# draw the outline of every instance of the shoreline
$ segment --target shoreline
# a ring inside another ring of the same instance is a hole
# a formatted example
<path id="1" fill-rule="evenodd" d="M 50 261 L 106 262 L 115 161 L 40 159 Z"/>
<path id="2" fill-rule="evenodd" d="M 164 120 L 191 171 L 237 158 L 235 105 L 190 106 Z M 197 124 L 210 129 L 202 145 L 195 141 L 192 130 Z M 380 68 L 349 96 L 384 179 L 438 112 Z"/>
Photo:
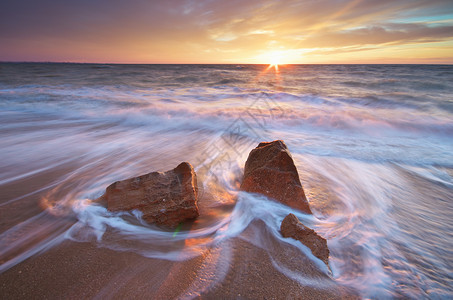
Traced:
<path id="1" fill-rule="evenodd" d="M 185 261 L 171 261 L 153 258 L 147 258 L 133 252 L 123 252 L 101 247 L 96 241 L 88 242 L 77 242 L 65 239 L 13 266 L 0 274 L 0 294 L 7 299 L 40 298 L 62 298 L 69 299 L 92 298 L 98 299 L 111 298 L 151 298 L 155 299 L 220 298 L 257 298 L 278 299 L 283 297 L 311 299 L 354 299 L 358 297 L 355 291 L 340 285 L 326 275 L 306 256 L 297 248 L 289 244 L 283 244 L 269 233 L 264 222 L 254 221 L 239 237 L 227 239 L 196 257 Z M 2 233 L 27 220 L 33 215 L 42 214 L 44 224 L 49 221 L 49 228 L 36 227 L 35 240 L 25 246 L 36 245 L 53 237 L 52 232 L 61 224 L 62 228 L 56 230 L 61 233 L 77 220 L 72 216 L 54 216 L 45 213 L 42 201 L 52 190 L 52 184 L 59 181 L 63 176 L 77 169 L 77 165 L 67 165 L 63 167 L 15 181 L 6 186 L 8 192 L 2 195 L 4 199 L 11 199 L 16 195 L 34 192 L 38 186 L 44 188 L 40 191 L 1 207 L 2 221 Z M 305 286 L 278 271 L 273 264 L 275 259 L 293 267 L 302 277 L 308 276 L 321 283 L 321 288 Z M 210 218 L 209 214 L 218 215 L 211 199 L 217 191 L 207 191 L 211 197 L 204 197 L 204 203 L 200 203 L 200 210 Z M 258 236 L 266 242 L 266 251 L 244 240 L 254 240 L 249 236 Z M 13 249 L 7 255 L 12 255 L 17 250 L 19 254 L 23 249 Z M 57 193 L 63 195 L 70 192 L 65 188 Z M 21 214 L 16 212 L 20 209 L 25 211 Z M 329 286 L 322 286 L 327 281 Z"/>
<path id="2" fill-rule="evenodd" d="M 358 299 L 358 295 L 352 290 L 339 285 L 320 271 L 294 246 L 273 244 L 281 253 L 276 257 L 298 265 L 296 269 L 316 280 L 330 282 L 326 290 L 302 285 L 281 273 L 273 267 L 272 262 L 265 251 L 236 237 L 196 258 L 185 261 L 177 262 L 148 258 L 129 252 L 121 252 L 97 247 L 95 243 L 65 241 L 43 253 L 31 257 L 0 274 L 0 292 L 6 299 L 35 298 L 62 298 L 69 299 L 92 298 L 96 299 L 117 298 L 181 299 L 199 297 L 210 299 L 217 298 L 238 299 L 263 298 L 270 299 L 293 298 L 316 299 Z M 300 254 L 296 264 L 296 257 L 287 254 Z M 231 261 L 225 261 L 225 256 L 231 256 Z"/>

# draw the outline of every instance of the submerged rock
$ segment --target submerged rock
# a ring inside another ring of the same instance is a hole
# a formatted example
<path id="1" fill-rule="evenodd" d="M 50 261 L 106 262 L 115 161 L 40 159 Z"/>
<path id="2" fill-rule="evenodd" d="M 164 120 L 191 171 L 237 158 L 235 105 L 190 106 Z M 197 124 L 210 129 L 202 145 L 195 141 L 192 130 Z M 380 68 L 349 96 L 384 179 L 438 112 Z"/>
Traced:
<path id="1" fill-rule="evenodd" d="M 107 202 L 107 208 L 111 211 L 125 211 L 137 209 L 143 213 L 142 217 L 146 222 L 165 225 L 173 227 L 186 220 L 198 217 L 199 213 L 197 203 L 198 191 L 196 174 L 192 166 L 188 162 L 183 162 L 174 169 L 166 172 L 154 172 L 140 176 L 116 182 L 107 187 L 106 192 L 103 197 Z"/>
<path id="2" fill-rule="evenodd" d="M 281 224 L 281 228 L 280 228 L 282 236 L 286 238 L 290 237 L 300 241 L 309 248 L 310 248 L 314 256 L 315 256 L 321 260 L 327 265 L 328 265 L 329 250 L 327 246 L 327 240 L 320 236 L 313 230 L 307 227 L 301 223 L 295 215 L 291 213 L 285 217 Z"/>
<path id="3" fill-rule="evenodd" d="M 241 185 L 241 190 L 254 193 L 259 193 L 306 213 L 311 214 L 310 208 L 300 181 L 298 173 L 291 155 L 287 147 L 284 142 L 280 140 L 270 142 L 264 142 L 259 144 L 256 148 L 251 151 L 245 164 L 243 181 Z"/>

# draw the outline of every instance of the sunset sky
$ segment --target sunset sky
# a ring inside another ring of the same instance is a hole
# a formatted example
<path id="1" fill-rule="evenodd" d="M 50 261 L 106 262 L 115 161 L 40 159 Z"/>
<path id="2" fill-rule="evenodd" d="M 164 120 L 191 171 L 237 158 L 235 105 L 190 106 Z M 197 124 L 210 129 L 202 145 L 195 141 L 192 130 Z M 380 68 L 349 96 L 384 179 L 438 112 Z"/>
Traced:
<path id="1" fill-rule="evenodd" d="M 453 1 L 425 0 L 383 0 L 307 1 L 183 0 L 157 1 L 127 0 L 2 0 L 0 4 L 0 61 L 32 61 L 142 63 L 297 63 L 453 63 Z"/>

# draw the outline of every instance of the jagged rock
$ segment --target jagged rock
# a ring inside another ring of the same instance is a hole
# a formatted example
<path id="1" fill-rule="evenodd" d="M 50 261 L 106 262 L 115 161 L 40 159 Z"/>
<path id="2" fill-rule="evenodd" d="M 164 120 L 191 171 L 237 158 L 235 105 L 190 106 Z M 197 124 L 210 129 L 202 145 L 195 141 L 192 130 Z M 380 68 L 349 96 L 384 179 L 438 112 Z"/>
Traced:
<path id="1" fill-rule="evenodd" d="M 241 186 L 241 190 L 254 193 L 259 193 L 306 213 L 311 214 L 310 208 L 300 181 L 299 176 L 291 155 L 284 142 L 280 140 L 270 142 L 264 142 L 259 144 L 256 148 L 251 151 L 245 164 L 244 173 L 244 177 Z"/>
<path id="2" fill-rule="evenodd" d="M 313 230 L 307 227 L 301 223 L 295 215 L 291 213 L 285 217 L 281 224 L 280 232 L 284 238 L 290 237 L 300 241 L 309 248 L 310 248 L 314 256 L 315 256 L 321 260 L 327 265 L 328 265 L 329 250 L 327 246 L 327 240 L 320 236 Z"/>
<path id="3" fill-rule="evenodd" d="M 197 203 L 198 191 L 196 174 L 192 166 L 188 162 L 183 162 L 174 169 L 166 172 L 154 172 L 140 176 L 116 182 L 107 187 L 106 192 L 102 197 L 107 201 L 107 208 L 111 211 L 126 211 L 135 209 L 140 210 L 143 214 L 142 218 L 147 222 L 170 226 L 171 227 L 178 225 L 180 222 L 198 217 L 199 213 Z"/>

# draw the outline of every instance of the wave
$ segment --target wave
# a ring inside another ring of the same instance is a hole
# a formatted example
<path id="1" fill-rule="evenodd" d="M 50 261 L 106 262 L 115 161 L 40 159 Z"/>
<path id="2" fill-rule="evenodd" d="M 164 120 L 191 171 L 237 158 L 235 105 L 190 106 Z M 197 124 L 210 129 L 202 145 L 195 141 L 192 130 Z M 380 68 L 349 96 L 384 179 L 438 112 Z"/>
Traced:
<path id="1" fill-rule="evenodd" d="M 363 98 L 343 97 L 323 97 L 312 95 L 302 95 L 280 92 L 269 92 L 261 90 L 251 91 L 226 86 L 209 88 L 180 88 L 168 90 L 138 89 L 131 89 L 127 87 L 103 88 L 74 88 L 63 86 L 59 88 L 32 85 L 13 89 L 4 89 L 0 91 L 0 95 L 4 98 L 3 107 L 11 109 L 15 107 L 19 109 L 40 109 L 45 110 L 47 105 L 50 110 L 61 108 L 60 112 L 69 107 L 82 110 L 89 104 L 91 109 L 96 108 L 104 110 L 113 110 L 117 108 L 137 107 L 152 107 L 154 103 L 159 101 L 179 103 L 181 107 L 185 107 L 188 102 L 195 106 L 193 111 L 209 111 L 213 113 L 226 110 L 232 111 L 232 115 L 246 109 L 261 109 L 263 113 L 268 113 L 264 108 L 272 106 L 281 110 L 290 118 L 307 115 L 301 110 L 322 111 L 334 114 L 338 111 L 350 115 L 357 115 L 356 119 L 384 118 L 389 116 L 395 119 L 405 119 L 413 117 L 407 121 L 413 123 L 418 120 L 430 119 L 435 122 L 437 117 L 447 120 L 451 118 L 449 113 L 435 115 L 433 109 L 448 103 L 424 102 L 407 94 L 393 93 L 396 99 L 383 98 L 379 96 L 368 96 Z M 161 110 L 177 108 L 177 106 L 160 106 Z M 202 102 L 211 102 L 212 109 L 203 106 Z M 377 109 L 370 112 L 370 108 Z M 254 108 L 254 102 L 258 102 Z M 402 97 L 406 101 L 401 101 Z"/>
<path id="2" fill-rule="evenodd" d="M 139 136 L 148 134 L 167 135 L 167 139 L 183 134 L 207 136 L 218 136 L 229 134 L 255 141 L 267 139 L 285 139 L 299 144 L 310 145 L 304 148 L 306 152 L 368 160 L 393 161 L 414 165 L 427 163 L 450 165 L 450 154 L 453 150 L 448 140 L 453 134 L 453 120 L 449 113 L 403 104 L 395 105 L 394 101 L 368 99 L 328 98 L 311 95 L 301 95 L 284 92 L 267 92 L 226 87 L 204 88 L 198 87 L 168 90 L 112 88 L 106 89 L 83 88 L 75 90 L 67 87 L 51 88 L 31 86 L 4 90 L 0 92 L 4 99 L 1 105 L 6 129 L 10 132 L 25 130 L 21 138 L 11 135 L 4 136 L 4 151 L 9 151 L 14 156 L 16 144 L 36 140 L 48 130 L 57 130 L 50 135 L 61 135 L 61 140 L 69 133 L 68 140 L 80 135 L 83 141 L 88 132 L 100 129 L 113 138 L 124 138 L 120 132 L 133 130 Z M 41 129 L 39 133 L 33 133 L 33 125 Z M 370 107 L 369 102 L 381 103 Z"/>
<path id="3" fill-rule="evenodd" d="M 404 66 L 299 66 L 281 70 L 279 77 L 260 66 L 245 66 L 237 73 L 234 66 L 115 66 L 111 68 L 95 68 L 91 65 L 2 65 L 0 80 L 0 185 L 4 192 L 0 201 L 2 211 L 21 212 L 17 215 L 4 214 L 0 236 L 0 272 L 67 239 L 74 241 L 88 241 L 99 246 L 161 259 L 179 261 L 201 256 L 206 257 L 200 271 L 200 279 L 187 289 L 186 296 L 209 289 L 224 279 L 234 259 L 234 241 L 244 241 L 266 252 L 275 271 L 304 285 L 320 288 L 339 283 L 355 288 L 363 298 L 442 298 L 453 294 L 452 261 L 452 193 L 453 177 L 452 152 L 453 120 L 450 107 L 449 67 L 423 66 L 412 67 Z M 331 251 L 330 270 L 299 242 L 282 238 L 279 232 L 280 221 L 293 210 L 261 196 L 238 191 L 243 166 L 249 152 L 261 141 L 285 139 L 295 161 L 314 216 L 295 213 L 300 220 L 326 238 Z M 185 225 L 177 232 L 144 223 L 139 212 L 112 213 L 95 201 L 110 183 L 153 171 L 166 171 L 182 161 L 192 162 L 200 179 L 200 219 Z M 305 275 L 294 261 L 311 264 L 328 279 L 319 281 Z M 282 249 L 289 249 L 291 261 L 281 259 Z"/>
<path id="4" fill-rule="evenodd" d="M 238 191 L 236 183 L 243 161 L 229 161 L 230 168 L 213 168 L 210 177 L 201 172 L 204 192 L 199 201 L 201 216 L 197 221 L 185 224 L 179 232 L 144 223 L 139 212 L 110 212 L 103 206 L 91 200 L 97 198 L 110 182 L 129 177 L 145 170 L 143 153 L 134 154 L 133 146 L 120 156 L 104 149 L 105 154 L 96 151 L 98 158 L 74 170 L 45 196 L 46 211 L 0 234 L 0 255 L 5 261 L 0 267 L 0 273 L 37 253 L 55 245 L 66 239 L 78 242 L 89 242 L 117 251 L 133 252 L 148 257 L 176 261 L 181 261 L 204 255 L 222 255 L 222 260 L 214 259 L 206 262 L 203 268 L 212 269 L 219 268 L 219 276 L 208 281 L 213 284 L 222 281 L 222 274 L 227 274 L 233 260 L 229 240 L 241 239 L 267 252 L 276 271 L 303 284 L 319 288 L 326 288 L 332 283 L 326 280 L 313 279 L 297 272 L 292 265 L 280 260 L 269 237 L 285 247 L 291 247 L 310 260 L 318 269 L 332 277 L 337 282 L 354 288 L 359 291 L 362 297 L 406 297 L 433 296 L 445 293 L 437 277 L 433 277 L 431 269 L 418 268 L 412 260 L 429 265 L 445 278 L 443 284 L 451 284 L 448 274 L 450 262 L 440 259 L 441 256 L 448 257 L 449 248 L 443 248 L 442 234 L 447 234 L 453 225 L 448 221 L 451 204 L 446 203 L 433 210 L 428 202 L 420 208 L 428 192 L 448 201 L 449 188 L 435 188 L 427 181 L 416 177 L 393 164 L 374 164 L 346 159 L 306 155 L 302 155 L 295 151 L 294 156 L 305 189 L 315 216 L 304 214 L 262 196 Z M 302 244 L 294 240 L 283 238 L 279 231 L 281 221 L 288 213 L 295 213 L 302 222 L 327 238 L 331 253 L 329 269 Z M 432 244 L 420 241 L 410 228 L 427 222 L 422 216 L 430 211 L 446 220 L 425 228 L 430 240 L 436 239 Z M 173 146 L 171 151 L 179 153 L 180 146 Z M 419 192 L 411 187 L 415 185 L 426 190 Z M 402 218 L 407 214 L 414 214 L 415 218 Z M 211 183 L 215 183 L 218 189 L 213 189 Z M 129 163 L 136 160 L 135 166 Z M 203 288 L 209 289 L 209 284 Z"/>

